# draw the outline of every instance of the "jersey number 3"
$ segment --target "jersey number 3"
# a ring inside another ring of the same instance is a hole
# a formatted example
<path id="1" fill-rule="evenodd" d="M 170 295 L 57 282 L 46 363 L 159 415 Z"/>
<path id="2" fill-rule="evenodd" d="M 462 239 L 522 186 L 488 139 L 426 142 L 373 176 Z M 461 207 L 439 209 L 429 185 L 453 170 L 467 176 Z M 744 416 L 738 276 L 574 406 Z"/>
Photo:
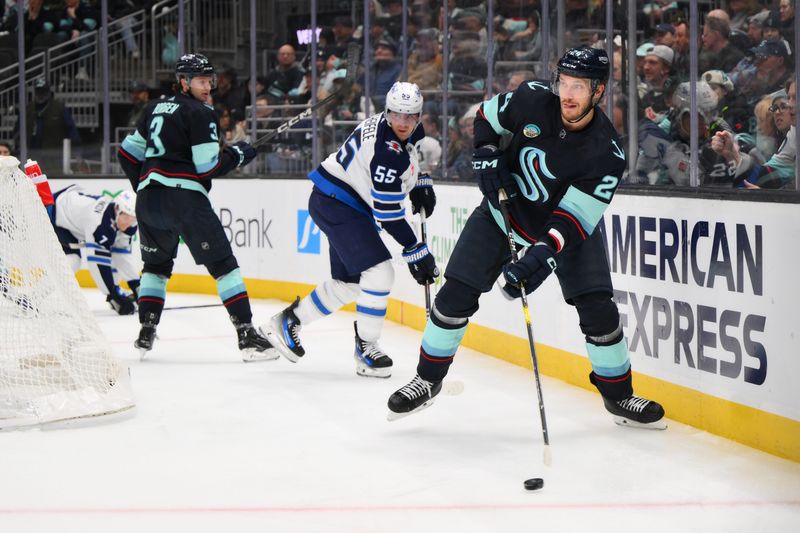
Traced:
<path id="1" fill-rule="evenodd" d="M 164 155 L 166 151 L 159 135 L 163 126 L 164 121 L 163 116 L 155 116 L 151 121 L 150 125 L 146 151 L 145 152 L 145 157 L 150 158 L 156 158 Z"/>

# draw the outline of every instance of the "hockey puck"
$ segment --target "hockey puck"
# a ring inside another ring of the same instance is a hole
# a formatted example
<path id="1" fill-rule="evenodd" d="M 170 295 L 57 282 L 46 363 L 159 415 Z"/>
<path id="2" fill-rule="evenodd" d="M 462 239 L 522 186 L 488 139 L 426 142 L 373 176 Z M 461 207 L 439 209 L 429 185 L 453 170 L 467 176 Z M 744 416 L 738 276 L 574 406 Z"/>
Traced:
<path id="1" fill-rule="evenodd" d="M 524 488 L 530 491 L 537 490 L 543 488 L 544 484 L 544 480 L 541 478 L 532 478 L 524 481 Z"/>

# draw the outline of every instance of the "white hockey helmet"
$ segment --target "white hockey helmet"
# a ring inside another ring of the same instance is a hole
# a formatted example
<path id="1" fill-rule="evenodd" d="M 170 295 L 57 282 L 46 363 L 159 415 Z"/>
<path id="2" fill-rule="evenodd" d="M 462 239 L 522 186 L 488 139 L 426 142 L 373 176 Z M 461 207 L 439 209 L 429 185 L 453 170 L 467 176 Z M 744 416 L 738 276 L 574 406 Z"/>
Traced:
<path id="1" fill-rule="evenodd" d="M 386 96 L 386 112 L 390 111 L 403 114 L 415 114 L 420 115 L 423 107 L 423 97 L 418 86 L 414 83 L 397 81 L 393 84 Z"/>
<path id="2" fill-rule="evenodd" d="M 718 106 L 719 100 L 717 94 L 706 81 L 697 81 L 695 93 L 697 110 L 705 121 L 707 126 L 714 122 L 718 116 Z M 673 108 L 676 110 L 679 117 L 684 114 L 690 111 L 691 86 L 689 82 L 683 82 L 678 86 L 673 95 Z"/>
<path id="3" fill-rule="evenodd" d="M 124 213 L 134 217 L 136 217 L 135 207 L 136 201 L 136 195 L 131 191 L 123 191 L 114 197 L 114 202 L 117 207 L 117 213 Z"/>

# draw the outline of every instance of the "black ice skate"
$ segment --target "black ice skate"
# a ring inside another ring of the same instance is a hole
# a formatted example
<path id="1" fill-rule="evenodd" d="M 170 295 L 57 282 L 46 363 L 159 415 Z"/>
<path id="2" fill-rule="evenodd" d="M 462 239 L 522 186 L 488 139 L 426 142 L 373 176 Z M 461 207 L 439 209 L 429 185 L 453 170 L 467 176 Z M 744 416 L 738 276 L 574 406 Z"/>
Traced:
<path id="1" fill-rule="evenodd" d="M 298 297 L 291 305 L 271 318 L 269 326 L 274 339 L 274 347 L 286 358 L 295 364 L 299 359 L 305 355 L 305 351 L 300 342 L 299 333 L 301 326 L 300 321 L 295 314 L 294 310 L 299 303 L 300 299 Z"/>
<path id="2" fill-rule="evenodd" d="M 429 406 L 433 403 L 435 397 L 442 389 L 442 382 L 429 382 L 416 375 L 409 383 L 399 389 L 391 395 L 388 401 L 389 413 L 388 420 L 392 421 L 397 419 L 419 411 Z"/>
<path id="3" fill-rule="evenodd" d="M 383 352 L 376 342 L 367 342 L 360 338 L 357 327 L 357 323 L 354 323 L 355 331 L 355 346 L 354 357 L 357 364 L 356 371 L 358 375 L 369 377 L 387 378 L 391 376 L 393 362 L 391 358 Z"/>
<path id="4" fill-rule="evenodd" d="M 135 348 L 139 349 L 140 360 L 144 360 L 148 352 L 152 349 L 156 336 L 156 328 L 154 323 L 146 322 L 141 325 L 141 327 L 138 338 L 134 343 Z"/>
<path id="5" fill-rule="evenodd" d="M 238 346 L 244 362 L 256 362 L 273 360 L 277 359 L 281 356 L 259 329 L 258 331 L 249 323 L 237 325 Z"/>
<path id="6" fill-rule="evenodd" d="M 603 397 L 603 400 L 606 408 L 613 416 L 614 420 L 618 425 L 644 428 L 651 429 L 666 429 L 666 424 L 663 419 L 664 415 L 664 410 L 662 406 L 656 402 L 632 395 L 624 400 L 616 401 Z"/>

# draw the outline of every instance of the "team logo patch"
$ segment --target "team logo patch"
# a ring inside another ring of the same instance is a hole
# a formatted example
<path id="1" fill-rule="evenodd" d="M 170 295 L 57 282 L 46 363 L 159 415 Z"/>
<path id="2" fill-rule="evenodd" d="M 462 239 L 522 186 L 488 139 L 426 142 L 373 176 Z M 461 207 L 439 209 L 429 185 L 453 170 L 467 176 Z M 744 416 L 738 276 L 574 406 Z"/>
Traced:
<path id="1" fill-rule="evenodd" d="M 393 140 L 389 141 L 386 141 L 385 144 L 387 145 L 388 149 L 399 154 L 403 153 L 402 152 L 402 147 L 399 142 Z"/>
<path id="2" fill-rule="evenodd" d="M 528 138 L 534 138 L 538 137 L 541 133 L 541 129 L 537 125 L 533 124 L 529 124 L 524 127 L 523 131 L 523 135 Z"/>

